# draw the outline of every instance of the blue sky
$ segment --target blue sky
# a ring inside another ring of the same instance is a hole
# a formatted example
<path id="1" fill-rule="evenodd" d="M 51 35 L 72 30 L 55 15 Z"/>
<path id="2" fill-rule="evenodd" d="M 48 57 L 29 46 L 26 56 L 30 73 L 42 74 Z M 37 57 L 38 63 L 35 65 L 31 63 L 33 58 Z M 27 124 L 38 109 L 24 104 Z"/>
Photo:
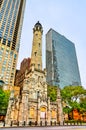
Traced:
<path id="1" fill-rule="evenodd" d="M 51 28 L 63 35 L 70 40 L 75 44 L 77 56 L 79 67 L 82 84 L 82 87 L 83 85 L 86 89 L 86 57 L 85 59 L 86 53 L 86 0 L 26 0 L 26 5 L 24 19 L 22 32 L 21 39 L 19 55 L 17 68 L 19 68 L 20 64 L 20 63 L 23 59 L 31 56 L 32 43 L 33 35 L 33 30 L 32 30 L 36 22 L 39 20 L 43 27 L 43 67 L 45 67 L 45 35 L 48 31 Z"/>

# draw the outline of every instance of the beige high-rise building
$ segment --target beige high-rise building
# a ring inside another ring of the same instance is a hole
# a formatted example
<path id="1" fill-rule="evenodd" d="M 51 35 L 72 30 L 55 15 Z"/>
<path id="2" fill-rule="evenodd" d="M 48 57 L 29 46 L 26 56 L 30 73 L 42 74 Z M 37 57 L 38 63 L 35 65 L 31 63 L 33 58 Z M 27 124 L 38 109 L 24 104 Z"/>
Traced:
<path id="1" fill-rule="evenodd" d="M 26 0 L 0 0 L 0 80 L 2 80 L 5 84 L 6 87 L 13 86 L 14 84 L 14 79 L 15 75 L 16 67 L 18 56 L 20 43 L 20 39 L 22 26 L 24 14 L 24 12 Z"/>

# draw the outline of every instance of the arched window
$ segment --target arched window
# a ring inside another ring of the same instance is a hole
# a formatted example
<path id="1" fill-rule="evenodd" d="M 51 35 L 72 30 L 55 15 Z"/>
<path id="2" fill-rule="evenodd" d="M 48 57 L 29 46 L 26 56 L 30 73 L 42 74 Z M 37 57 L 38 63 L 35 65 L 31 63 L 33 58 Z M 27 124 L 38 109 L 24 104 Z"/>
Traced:
<path id="1" fill-rule="evenodd" d="M 35 57 L 37 54 L 37 52 L 34 52 Z"/>
<path id="2" fill-rule="evenodd" d="M 35 114 L 35 109 L 34 108 L 30 108 L 30 118 L 34 118 Z"/>
<path id="3" fill-rule="evenodd" d="M 56 111 L 54 110 L 51 111 L 51 116 L 52 118 L 56 118 Z"/>

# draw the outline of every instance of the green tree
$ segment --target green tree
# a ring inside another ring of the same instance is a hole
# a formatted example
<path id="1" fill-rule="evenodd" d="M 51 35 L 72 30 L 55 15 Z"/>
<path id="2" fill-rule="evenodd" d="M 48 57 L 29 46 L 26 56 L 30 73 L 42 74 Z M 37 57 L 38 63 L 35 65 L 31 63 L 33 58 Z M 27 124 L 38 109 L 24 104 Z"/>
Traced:
<path id="1" fill-rule="evenodd" d="M 9 97 L 10 95 L 10 91 L 6 90 L 5 91 L 1 89 L 0 90 L 0 113 L 3 113 L 4 112 L 5 114 L 8 106 Z"/>
<path id="2" fill-rule="evenodd" d="M 81 96 L 80 99 L 80 103 L 81 111 L 80 109 L 81 113 L 86 112 L 86 96 Z"/>
<path id="3" fill-rule="evenodd" d="M 5 95 L 2 89 L 0 89 L 0 107 L 1 109 L 3 105 L 3 101 L 5 97 Z"/>
<path id="4" fill-rule="evenodd" d="M 57 95 L 57 87 L 55 86 L 48 86 L 47 90 L 48 96 L 48 98 L 49 96 L 51 101 L 56 101 Z"/>
<path id="5" fill-rule="evenodd" d="M 68 108 L 63 109 L 64 112 L 67 111 L 65 112 L 69 111 L 67 112 L 71 111 L 71 112 L 75 109 L 79 110 L 80 112 L 81 108 L 83 111 L 83 106 L 84 104 L 85 106 L 85 102 L 82 103 L 84 103 L 82 106 L 80 102 L 81 101 L 79 101 L 81 96 L 84 95 L 86 95 L 86 90 L 81 86 L 68 86 L 64 87 L 61 91 L 62 98 L 63 100 L 69 108 L 67 109 L 69 110 L 64 110 Z"/>
<path id="6" fill-rule="evenodd" d="M 69 101 L 77 101 L 83 93 L 85 95 L 86 94 L 86 90 L 81 86 L 67 86 L 65 87 L 61 90 L 62 96 L 63 99 Z"/>

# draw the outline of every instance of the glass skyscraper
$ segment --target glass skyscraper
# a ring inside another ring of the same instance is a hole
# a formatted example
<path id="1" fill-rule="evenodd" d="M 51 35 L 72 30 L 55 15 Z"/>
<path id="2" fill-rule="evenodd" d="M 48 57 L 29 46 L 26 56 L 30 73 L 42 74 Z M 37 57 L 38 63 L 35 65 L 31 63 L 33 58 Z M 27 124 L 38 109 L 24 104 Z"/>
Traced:
<path id="1" fill-rule="evenodd" d="M 60 88 L 63 88 L 64 86 L 73 85 L 81 85 L 81 83 L 79 71 L 77 59 L 75 47 L 74 43 L 73 43 L 65 37 L 62 35 L 61 35 L 52 29 L 50 29 L 46 35 L 46 62 L 47 76 L 47 80 L 48 84 L 55 86 L 60 86 Z"/>
<path id="2" fill-rule="evenodd" d="M 26 0 L 0 0 L 0 80 L 4 81 L 5 85 L 9 86 L 13 86 L 14 84 L 14 80 L 16 67 L 18 56 L 20 43 L 20 39 L 22 26 L 24 14 L 24 12 Z"/>

